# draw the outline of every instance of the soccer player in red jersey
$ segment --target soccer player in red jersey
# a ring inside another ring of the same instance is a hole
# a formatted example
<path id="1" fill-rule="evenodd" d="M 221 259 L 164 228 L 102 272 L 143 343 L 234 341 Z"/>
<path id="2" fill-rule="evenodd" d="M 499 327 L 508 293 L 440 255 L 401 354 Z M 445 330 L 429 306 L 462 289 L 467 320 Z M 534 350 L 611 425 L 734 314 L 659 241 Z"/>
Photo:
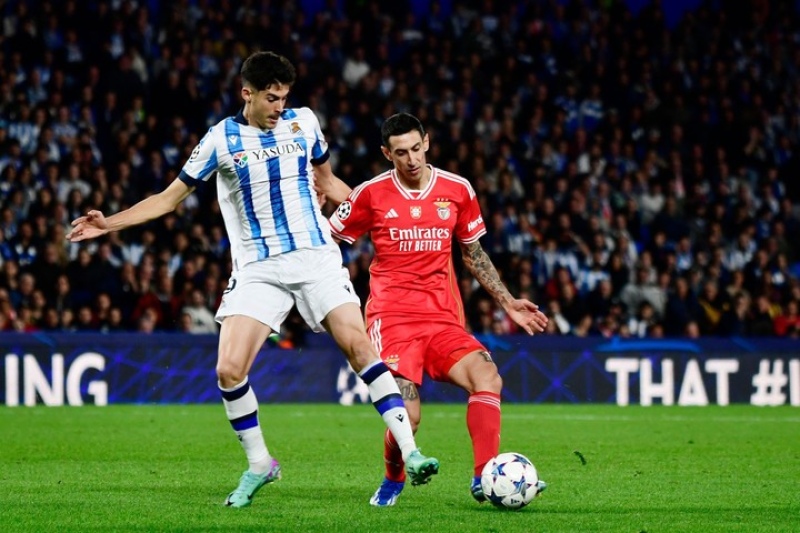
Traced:
<path id="1" fill-rule="evenodd" d="M 475 192 L 467 179 L 426 164 L 426 154 L 430 140 L 419 120 L 410 114 L 400 113 L 388 118 L 382 126 L 382 153 L 395 167 L 352 189 L 331 174 L 317 174 L 317 190 L 339 206 L 329 220 L 333 235 L 351 244 L 361 235 L 369 233 L 376 251 L 370 267 L 370 296 L 365 307 L 368 332 L 376 348 L 395 376 L 415 431 L 420 421 L 421 407 L 418 389 L 422 382 L 423 372 L 435 380 L 452 383 L 468 391 L 467 424 L 473 447 L 474 465 L 471 493 L 480 502 L 485 500 L 480 484 L 480 474 L 485 464 L 498 453 L 501 421 L 501 398 L 502 380 L 488 350 L 465 329 L 465 317 L 454 268 L 451 247 L 454 239 L 460 246 L 465 266 L 503 309 L 528 335 L 544 331 L 548 320 L 535 304 L 525 299 L 516 299 L 509 293 L 479 241 L 486 231 Z M 405 482 L 402 459 L 394 437 L 387 431 L 385 438 L 386 477 L 369 502 L 376 506 L 394 506 Z"/>

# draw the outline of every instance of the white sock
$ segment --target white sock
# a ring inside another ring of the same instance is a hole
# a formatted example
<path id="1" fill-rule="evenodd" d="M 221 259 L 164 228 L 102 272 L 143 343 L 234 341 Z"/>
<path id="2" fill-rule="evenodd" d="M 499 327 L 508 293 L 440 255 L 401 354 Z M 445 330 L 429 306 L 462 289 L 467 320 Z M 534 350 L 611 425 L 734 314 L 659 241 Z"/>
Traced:
<path id="1" fill-rule="evenodd" d="M 226 414 L 244 450 L 248 460 L 250 471 L 256 474 L 263 474 L 268 471 L 272 460 L 265 443 L 258 419 L 258 405 L 256 397 L 246 377 L 245 380 L 232 388 L 226 389 L 218 384 L 222 396 Z"/>
<path id="2" fill-rule="evenodd" d="M 404 460 L 417 448 L 407 411 L 398 387 L 387 366 L 379 359 L 362 369 L 359 375 L 367 385 L 372 403 L 381 415 L 398 444 Z"/>

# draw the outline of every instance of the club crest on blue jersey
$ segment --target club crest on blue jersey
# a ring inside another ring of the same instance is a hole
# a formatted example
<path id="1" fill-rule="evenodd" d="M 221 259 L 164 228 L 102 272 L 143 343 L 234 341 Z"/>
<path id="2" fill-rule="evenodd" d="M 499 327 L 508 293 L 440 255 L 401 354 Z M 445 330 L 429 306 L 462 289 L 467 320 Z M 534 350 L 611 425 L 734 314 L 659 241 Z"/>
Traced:
<path id="1" fill-rule="evenodd" d="M 299 122 L 292 122 L 290 125 L 292 135 L 293 134 L 301 134 L 303 133 L 302 129 L 298 123 Z"/>

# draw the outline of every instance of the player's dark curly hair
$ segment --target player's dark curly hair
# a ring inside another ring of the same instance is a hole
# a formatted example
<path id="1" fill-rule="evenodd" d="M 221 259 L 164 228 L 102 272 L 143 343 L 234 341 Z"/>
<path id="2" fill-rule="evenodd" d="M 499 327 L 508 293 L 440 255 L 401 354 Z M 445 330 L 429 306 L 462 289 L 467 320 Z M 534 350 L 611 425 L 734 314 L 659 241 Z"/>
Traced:
<path id="1" fill-rule="evenodd" d="M 408 113 L 398 113 L 385 120 L 381 128 L 381 136 L 383 145 L 388 148 L 389 146 L 389 137 L 401 135 L 415 130 L 419 132 L 421 137 L 425 136 L 424 128 L 418 118 Z"/>
<path id="2" fill-rule="evenodd" d="M 243 63 L 240 72 L 243 85 L 248 85 L 252 87 L 257 91 L 261 91 L 274 84 L 291 85 L 295 82 L 296 76 L 296 70 L 290 61 L 285 57 L 269 51 L 264 51 L 251 54 Z"/>

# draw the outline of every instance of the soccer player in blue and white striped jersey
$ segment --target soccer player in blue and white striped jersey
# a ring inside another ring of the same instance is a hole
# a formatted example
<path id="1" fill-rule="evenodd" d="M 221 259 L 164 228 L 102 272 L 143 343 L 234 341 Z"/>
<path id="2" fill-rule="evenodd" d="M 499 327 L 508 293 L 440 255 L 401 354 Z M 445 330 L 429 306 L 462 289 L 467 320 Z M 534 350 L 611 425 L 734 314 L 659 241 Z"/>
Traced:
<path id="1" fill-rule="evenodd" d="M 294 304 L 314 331 L 329 331 L 352 365 L 369 387 L 371 399 L 401 447 L 409 476 L 414 484 L 425 484 L 438 470 L 438 460 L 423 456 L 417 449 L 407 412 L 397 385 L 367 337 L 358 299 L 342 263 L 341 253 L 320 210 L 314 187 L 314 175 L 332 176 L 328 148 L 315 115 L 309 108 L 286 109 L 288 95 L 295 78 L 295 68 L 286 58 L 270 52 L 256 52 L 241 67 L 243 110 L 235 117 L 227 117 L 211 128 L 198 144 L 175 181 L 163 191 L 107 218 L 96 209 L 75 220 L 68 239 L 73 242 L 97 237 L 151 220 L 174 210 L 201 183 L 216 173 L 218 197 L 224 221 L 231 243 L 233 270 L 216 317 L 221 324 L 217 366 L 218 384 L 229 421 L 243 447 L 250 465 L 226 500 L 227 506 L 246 507 L 257 490 L 280 477 L 280 466 L 267 449 L 258 420 L 257 401 L 247 377 L 256 355 L 271 332 L 277 332 Z"/>

